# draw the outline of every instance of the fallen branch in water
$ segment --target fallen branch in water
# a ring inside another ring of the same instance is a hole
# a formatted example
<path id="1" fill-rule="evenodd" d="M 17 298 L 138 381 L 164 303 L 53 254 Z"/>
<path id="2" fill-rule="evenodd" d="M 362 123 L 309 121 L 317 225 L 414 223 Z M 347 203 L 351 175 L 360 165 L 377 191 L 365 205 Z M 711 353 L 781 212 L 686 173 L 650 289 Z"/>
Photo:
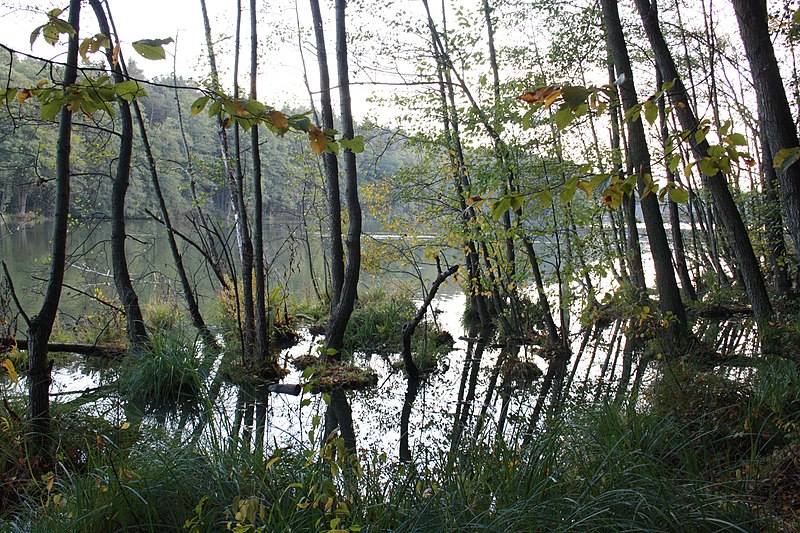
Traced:
<path id="1" fill-rule="evenodd" d="M 102 346 L 90 344 L 48 343 L 47 348 L 49 352 L 67 352 L 96 357 L 109 359 L 116 358 L 120 358 L 127 353 L 127 348 L 123 348 L 115 346 Z M 10 352 L 14 345 L 20 350 L 28 350 L 28 339 L 0 339 L 0 353 Z"/>
<path id="2" fill-rule="evenodd" d="M 402 356 L 408 375 L 412 378 L 420 378 L 420 372 L 413 359 L 411 351 L 411 338 L 416 328 L 425 316 L 429 307 L 439 288 L 447 278 L 456 273 L 459 265 L 455 265 L 445 271 L 439 270 L 439 274 L 433 283 L 431 288 L 413 320 L 402 326 L 402 335 L 403 347 Z M 439 262 L 437 256 L 437 267 Z"/>

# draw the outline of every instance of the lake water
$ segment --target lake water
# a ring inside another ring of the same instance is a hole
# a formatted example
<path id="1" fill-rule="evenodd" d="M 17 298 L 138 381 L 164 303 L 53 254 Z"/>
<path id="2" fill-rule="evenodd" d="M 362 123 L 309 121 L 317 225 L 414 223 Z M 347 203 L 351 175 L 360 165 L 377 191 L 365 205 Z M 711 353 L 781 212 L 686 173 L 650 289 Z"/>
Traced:
<path id="1" fill-rule="evenodd" d="M 466 332 L 462 319 L 467 300 L 456 283 L 443 286 L 433 305 L 439 324 L 457 340 L 454 349 L 444 360 L 439 371 L 431 375 L 419 389 L 408 418 L 409 445 L 413 456 L 419 457 L 433 449 L 448 449 L 456 433 L 493 435 L 498 428 L 506 435 L 524 431 L 542 379 L 513 380 L 503 363 L 515 354 L 493 346 L 482 346 L 474 341 L 475 332 Z M 260 422 L 242 419 L 245 411 L 255 418 L 254 402 L 267 406 L 263 440 L 266 446 L 288 446 L 307 441 L 313 418 L 326 412 L 321 395 L 292 396 L 242 390 L 234 385 L 209 377 L 216 414 L 211 420 L 192 409 L 177 408 L 142 418 L 116 390 L 116 366 L 100 366 L 78 359 L 54 369 L 52 390 L 54 402 L 79 401 L 82 392 L 106 385 L 107 393 L 80 407 L 119 426 L 127 420 L 203 439 L 210 435 L 231 435 Z M 401 434 L 401 416 L 408 392 L 407 376 L 397 366 L 399 354 L 356 353 L 356 363 L 373 368 L 378 376 L 378 386 L 344 395 L 350 406 L 359 449 L 377 451 L 397 458 Z M 73 227 L 70 239 L 70 261 L 62 307 L 62 328 L 72 321 L 89 320 L 100 321 L 109 314 L 108 307 L 88 301 L 78 290 L 105 299 L 114 297 L 113 281 L 108 267 L 110 254 L 108 223 L 94 223 Z M 601 330 L 583 328 L 578 320 L 572 320 L 570 339 L 574 356 L 567 369 L 572 393 L 594 397 L 613 396 L 621 375 L 626 342 L 618 321 Z M 181 303 L 171 257 L 161 228 L 152 222 L 130 222 L 128 248 L 131 268 L 141 299 L 170 297 Z M 0 256 L 7 264 L 23 304 L 30 315 L 40 303 L 42 282 L 46 275 L 50 226 L 45 224 L 4 234 L 0 242 Z M 272 280 L 286 286 L 295 297 L 314 297 L 306 249 L 298 226 L 286 223 L 269 225 L 268 258 Z M 418 276 L 389 263 L 362 277 L 362 288 L 404 283 L 420 290 L 419 274 L 427 285 L 436 275 L 435 265 L 421 263 Z M 212 309 L 215 287 L 195 250 L 182 246 L 205 313 Z M 708 338 L 726 350 L 751 349 L 755 339 L 746 323 L 731 322 Z M 281 353 L 281 362 L 315 351 L 318 340 L 303 330 L 300 342 Z M 534 347 L 522 346 L 515 358 L 546 372 L 548 363 Z M 323 271 L 320 239 L 312 235 L 310 246 L 316 274 Z M 365 241 L 399 243 L 402 236 L 376 233 Z M 10 395 L 25 396 L 24 378 L 15 388 L 3 383 Z M 284 382 L 304 383 L 300 372 L 293 369 Z M 634 374 L 638 371 L 638 349 L 631 353 Z M 486 412 L 477 430 L 476 423 L 480 412 Z M 303 397 L 312 399 L 310 405 L 300 406 Z M 698 332 L 713 326 L 698 324 Z M 643 380 L 653 377 L 642 369 Z"/>

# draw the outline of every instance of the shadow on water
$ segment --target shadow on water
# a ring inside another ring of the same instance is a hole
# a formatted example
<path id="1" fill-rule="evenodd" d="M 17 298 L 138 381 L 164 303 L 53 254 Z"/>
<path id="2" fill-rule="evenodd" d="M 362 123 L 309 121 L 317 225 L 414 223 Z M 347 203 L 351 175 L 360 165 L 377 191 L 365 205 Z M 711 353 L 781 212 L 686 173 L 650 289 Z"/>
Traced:
<path id="1" fill-rule="evenodd" d="M 219 438 L 228 449 L 261 453 L 274 447 L 319 445 L 308 441 L 308 429 L 314 427 L 314 418 L 324 421 L 325 437 L 340 434 L 349 453 L 367 449 L 394 455 L 399 448 L 400 462 L 424 461 L 430 450 L 449 452 L 450 462 L 456 461 L 463 445 L 476 440 L 504 440 L 536 430 L 553 414 L 568 405 L 579 405 L 585 402 L 612 402 L 641 389 L 658 376 L 661 366 L 652 339 L 640 337 L 630 319 L 612 321 L 607 327 L 577 326 L 571 337 L 571 356 L 556 355 L 546 359 L 547 351 L 534 346 L 509 342 L 493 344 L 496 330 L 469 324 L 440 372 L 417 379 L 409 378 L 396 366 L 399 354 L 357 354 L 358 363 L 373 367 L 379 376 L 379 385 L 367 391 L 331 391 L 327 397 L 271 393 L 265 385 L 235 385 L 219 368 L 217 352 L 201 394 L 191 401 L 173 399 L 159 406 L 137 404 L 131 397 L 120 393 L 114 369 L 94 370 L 87 364 L 73 364 L 54 371 L 54 400 L 81 409 L 97 409 L 102 402 L 107 416 L 163 429 L 166 434 L 200 445 Z M 703 347 L 701 362 L 711 368 L 740 356 L 757 353 L 758 341 L 751 318 L 734 317 L 723 321 L 699 319 L 693 333 Z M 443 298 L 439 319 L 454 330 L 463 312 L 465 298 Z M 314 349 L 308 337 L 298 346 L 287 350 L 281 361 Z M 304 384 L 302 374 L 295 372 L 286 377 L 286 382 Z M 24 397 L 24 378 L 11 392 Z"/>
<path id="2" fill-rule="evenodd" d="M 412 408 L 418 394 L 422 378 L 413 376 L 408 376 L 407 381 L 407 387 L 401 413 L 400 428 L 399 458 L 401 462 L 412 462 L 412 457 L 411 450 L 409 444 L 409 425 Z"/>

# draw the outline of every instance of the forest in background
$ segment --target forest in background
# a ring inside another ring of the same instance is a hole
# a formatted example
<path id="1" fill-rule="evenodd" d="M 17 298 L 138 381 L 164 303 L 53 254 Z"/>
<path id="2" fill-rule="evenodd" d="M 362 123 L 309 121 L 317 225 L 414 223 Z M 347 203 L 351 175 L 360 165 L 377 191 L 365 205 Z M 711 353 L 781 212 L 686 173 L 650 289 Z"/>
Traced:
<path id="1" fill-rule="evenodd" d="M 283 110 L 259 99 L 261 62 L 270 5 L 237 2 L 236 32 L 219 39 L 202 0 L 209 75 L 200 82 L 177 75 L 146 80 L 142 70 L 120 53 L 111 2 L 71 0 L 69 8 L 42 13 L 32 36 L 67 52 L 52 62 L 3 45 L 2 71 L 7 73 L 0 123 L 0 212 L 6 239 L 22 224 L 51 220 L 53 237 L 42 302 L 20 301 L 6 268 L 3 300 L 7 380 L 15 381 L 24 370 L 28 391 L 3 418 L 10 436 L 3 475 L 22 487 L 15 499 L 43 490 L 36 480 L 57 474 L 52 452 L 58 449 L 49 389 L 53 362 L 48 354 L 66 349 L 51 340 L 69 262 L 68 236 L 78 227 L 106 219 L 115 296 L 97 298 L 122 316 L 111 348 L 148 362 L 163 350 L 158 325 L 144 316 L 126 251 L 126 222 L 145 217 L 164 226 L 182 300 L 179 313 L 196 331 L 204 350 L 224 349 L 241 377 L 275 385 L 286 373 L 280 351 L 298 316 L 311 317 L 324 336 L 305 382 L 311 393 L 331 368 L 353 370 L 354 316 L 372 311 L 361 273 L 402 268 L 415 272 L 417 293 L 394 324 L 394 346 L 408 378 L 408 410 L 430 371 L 414 332 L 436 322 L 429 309 L 441 284 L 456 280 L 466 295 L 467 360 L 490 345 L 502 348 L 480 417 L 457 408 L 449 450 L 442 450 L 437 487 L 450 483 L 444 503 L 466 498 L 463 514 L 438 512 L 456 523 L 502 524 L 497 502 L 521 524 L 540 506 L 554 505 L 546 527 L 586 519 L 600 529 L 617 530 L 623 523 L 663 529 L 695 519 L 698 529 L 771 529 L 795 523 L 796 441 L 800 333 L 796 305 L 800 243 L 800 146 L 797 133 L 800 93 L 795 53 L 800 27 L 800 8 L 790 2 L 645 0 L 569 3 L 547 1 L 417 2 L 309 2 L 309 18 L 277 33 L 288 42 L 298 41 L 309 102 Z M 272 502 L 288 471 L 256 483 L 257 495 L 209 505 L 190 497 L 189 514 L 157 517 L 211 530 L 223 523 L 250 531 L 314 519 L 317 529 L 406 523 L 408 509 L 428 505 L 425 485 L 407 494 L 398 488 L 415 479 L 407 440 L 391 493 L 371 492 L 357 481 L 379 483 L 362 472 L 344 383 L 333 379 L 321 433 L 342 436 L 309 447 L 322 477 L 284 501 L 298 516 Z M 270 277 L 269 221 L 298 220 L 317 301 L 296 301 Z M 496 434 L 483 436 L 485 416 L 503 361 L 517 361 L 524 346 L 546 361 L 546 370 L 519 378 L 532 388 L 530 409 L 501 413 Z M 622 335 L 607 386 L 603 399 L 573 390 L 573 377 L 590 344 L 610 323 Z M 224 311 L 209 321 L 184 262 L 187 246 L 200 254 Z M 206 461 L 252 460 L 268 469 L 277 456 L 248 435 L 234 447 L 213 451 Z M 604 463 L 608 443 L 585 442 L 594 433 L 648 447 L 642 463 Z M 720 342 L 704 319 L 744 322 L 755 342 Z M 155 36 L 132 43 L 139 63 L 166 58 L 172 39 Z M 375 85 L 370 104 L 383 112 L 356 121 L 350 87 Z M 681 515 L 661 516 L 656 495 L 683 482 Z M 504 497 L 481 485 L 499 457 L 506 461 Z M 547 500 L 548 461 L 562 471 L 557 500 Z M 400 513 L 377 515 L 367 500 L 396 498 Z M 631 490 L 647 510 L 627 515 L 619 491 Z M 56 508 L 43 522 L 21 512 L 18 524 L 70 522 Z M 639 485 L 622 487 L 631 469 L 655 464 Z M 362 230 L 366 221 L 399 238 L 373 240 Z M 453 457 L 468 452 L 479 473 L 460 470 Z M 321 240 L 322 268 L 314 272 L 313 239 Z M 93 354 L 98 348 L 66 339 L 71 350 Z M 510 436 L 503 432 L 506 416 L 523 421 Z M 672 431 L 689 439 L 680 445 L 660 440 Z M 458 480 L 462 474 L 475 483 L 468 498 Z M 216 67 L 221 56 L 233 61 L 232 73 Z M 707 460 L 702 465 L 688 457 L 699 449 Z M 303 461 L 297 449 L 280 462 Z M 645 387 L 650 368 L 659 376 Z"/>

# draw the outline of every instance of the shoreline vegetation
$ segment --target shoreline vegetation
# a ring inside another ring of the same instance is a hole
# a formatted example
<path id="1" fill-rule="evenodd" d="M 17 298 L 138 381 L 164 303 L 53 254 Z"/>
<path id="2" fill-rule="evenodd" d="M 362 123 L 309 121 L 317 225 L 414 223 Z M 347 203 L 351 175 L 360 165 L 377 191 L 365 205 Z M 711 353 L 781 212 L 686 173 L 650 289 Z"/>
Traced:
<path id="1" fill-rule="evenodd" d="M 185 320 L 177 309 L 156 311 L 150 310 L 153 345 L 145 353 L 125 355 L 118 369 L 119 381 L 85 392 L 86 398 L 53 405 L 58 464 L 26 464 L 20 398 L 5 399 L 0 501 L 10 531 L 82 531 L 136 528 L 145 520 L 148 528 L 175 528 L 193 531 L 298 529 L 348 531 L 393 529 L 419 531 L 479 528 L 567 530 L 579 523 L 587 530 L 613 531 L 625 528 L 715 530 L 779 530 L 796 520 L 792 510 L 798 497 L 800 371 L 784 359 L 764 356 L 747 362 L 753 371 L 731 375 L 727 359 L 710 364 L 695 356 L 659 360 L 657 380 L 635 392 L 595 395 L 590 381 L 555 412 L 549 412 L 532 436 L 503 432 L 489 425 L 453 449 L 425 446 L 416 462 L 398 461 L 390 456 L 348 452 L 345 431 L 326 434 L 322 417 L 315 417 L 310 433 L 293 447 L 266 452 L 252 441 L 253 433 L 233 433 L 215 394 L 221 378 L 255 390 L 261 378 L 233 377 L 222 362 L 216 379 L 208 380 L 220 352 L 203 348 L 187 336 Z M 293 362 L 302 372 L 303 381 L 291 394 L 300 394 L 302 405 L 321 400 L 328 410 L 347 388 L 376 387 L 375 376 L 352 366 L 351 370 L 309 354 Z M 365 297 L 364 318 L 356 320 L 348 345 L 363 347 L 366 339 L 386 348 L 386 353 L 398 353 L 397 331 L 377 337 L 375 324 L 402 323 L 396 310 L 414 311 L 398 294 L 379 291 Z M 190 405 L 206 429 L 201 440 L 195 431 L 174 433 L 165 426 L 146 424 L 146 413 L 156 413 L 170 405 Z M 512 391 L 542 378 L 542 371 L 529 363 L 506 360 L 502 367 Z M 79 407 L 101 398 L 129 403 L 122 423 L 89 415 Z M 24 369 L 24 352 L 11 349 L 17 369 Z M 659 337 L 648 333 L 644 340 L 657 349 Z M 303 305 L 301 314 L 311 320 L 314 311 Z M 642 328 L 632 328 L 626 334 L 638 338 Z M 499 339 L 484 339 L 501 347 Z"/>
<path id="2" fill-rule="evenodd" d="M 53 10 L 8 0 L 0 8 L 0 22 L 30 16 L 29 39 L 20 45 L 0 41 L 0 349 L 0 532 L 167 531 L 209 532 L 358 531 L 800 531 L 800 69 L 795 68 L 800 35 L 800 10 L 795 2 L 623 0 L 431 2 L 316 0 L 281 11 L 256 0 L 231 5 L 201 0 L 173 22 L 203 21 L 195 80 L 181 73 L 177 36 L 128 34 L 128 18 L 114 20 L 120 1 L 70 0 Z M 149 79 L 143 68 L 172 60 L 173 73 Z M 304 95 L 283 105 L 271 98 L 297 87 Z"/>

